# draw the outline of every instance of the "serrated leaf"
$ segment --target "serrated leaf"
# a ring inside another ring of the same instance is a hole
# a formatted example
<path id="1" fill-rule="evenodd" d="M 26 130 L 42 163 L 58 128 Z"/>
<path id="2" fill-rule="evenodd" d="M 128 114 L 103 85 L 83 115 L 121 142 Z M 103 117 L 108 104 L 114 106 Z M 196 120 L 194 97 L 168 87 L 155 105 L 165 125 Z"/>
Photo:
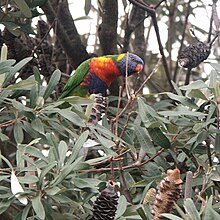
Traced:
<path id="1" fill-rule="evenodd" d="M 41 201 L 41 197 L 42 196 L 38 195 L 32 199 L 32 205 L 34 210 L 36 214 L 40 219 L 44 220 L 46 215 L 45 216 L 45 211 L 43 205 Z"/>
<path id="2" fill-rule="evenodd" d="M 58 69 L 54 71 L 49 81 L 44 94 L 43 97 L 46 101 L 47 99 L 50 95 L 51 95 L 59 81 L 61 76 L 61 74 L 60 69 L 59 71 Z"/>
<path id="3" fill-rule="evenodd" d="M 21 185 L 18 180 L 18 179 L 15 174 L 13 170 L 12 169 L 11 176 L 11 191 L 14 196 L 24 205 L 27 205 L 28 204 L 28 200 L 27 200 L 26 196 L 21 195 L 19 194 L 24 192 L 24 191 Z"/>
<path id="4" fill-rule="evenodd" d="M 16 4 L 21 11 L 27 18 L 31 18 L 32 17 L 32 13 L 30 9 L 25 1 L 26 0 L 14 0 Z"/>
<path id="5" fill-rule="evenodd" d="M 169 140 L 164 134 L 161 130 L 160 128 L 148 128 L 148 131 L 154 143 L 164 148 L 169 149 L 171 146 L 171 144 Z"/>

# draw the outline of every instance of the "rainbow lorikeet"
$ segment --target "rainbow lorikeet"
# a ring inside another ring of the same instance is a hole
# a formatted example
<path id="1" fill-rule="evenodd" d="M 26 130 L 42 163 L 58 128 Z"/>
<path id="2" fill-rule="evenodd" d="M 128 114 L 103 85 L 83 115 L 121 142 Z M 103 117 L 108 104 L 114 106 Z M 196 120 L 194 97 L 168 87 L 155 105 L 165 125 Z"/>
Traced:
<path id="1" fill-rule="evenodd" d="M 76 96 L 87 97 L 91 94 L 102 94 L 102 96 L 106 96 L 108 87 L 111 85 L 114 80 L 121 76 L 126 77 L 126 72 L 128 76 L 140 72 L 143 68 L 144 63 L 142 59 L 138 56 L 131 53 L 118 55 L 108 55 L 100 57 L 94 57 L 85 61 L 77 68 L 75 72 L 70 78 L 67 82 L 61 94 L 60 99 L 70 96 Z"/>

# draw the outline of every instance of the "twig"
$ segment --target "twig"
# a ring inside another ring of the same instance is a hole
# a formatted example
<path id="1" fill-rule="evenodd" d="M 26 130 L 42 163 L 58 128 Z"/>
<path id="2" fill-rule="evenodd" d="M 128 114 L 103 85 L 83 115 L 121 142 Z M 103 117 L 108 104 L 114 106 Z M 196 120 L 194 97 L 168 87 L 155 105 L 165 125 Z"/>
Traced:
<path id="1" fill-rule="evenodd" d="M 161 154 L 164 150 L 164 148 L 161 148 L 157 153 L 150 158 L 145 161 L 141 162 L 142 163 L 137 162 L 133 164 L 125 166 L 122 167 L 123 170 L 127 169 L 138 168 L 148 163 Z M 108 168 L 93 169 L 87 170 L 83 170 L 79 171 L 82 173 L 97 172 L 95 173 L 100 172 L 110 172 L 111 170 L 112 169 L 108 167 Z M 117 167 L 113 169 L 115 170 L 113 171 L 117 171 L 120 169 Z"/>
<path id="2" fill-rule="evenodd" d="M 157 63 L 156 65 L 150 74 L 144 81 L 137 91 L 135 92 L 135 96 L 139 95 L 138 94 L 148 81 L 157 70 L 160 62 L 161 60 L 161 58 L 160 58 Z"/>
<path id="3" fill-rule="evenodd" d="M 163 49 L 163 47 L 160 36 L 159 29 L 157 22 L 155 10 L 154 8 L 150 7 L 144 2 L 141 0 L 128 0 L 135 5 L 136 5 L 148 12 L 148 13 L 151 17 L 152 21 L 155 31 L 159 48 L 160 53 L 162 57 L 162 59 L 164 70 L 166 74 L 169 85 L 171 90 L 173 90 L 173 86 L 171 78 L 171 75 L 168 66 L 167 62 Z M 161 3 L 163 2 L 162 0 Z"/>
<path id="4" fill-rule="evenodd" d="M 191 72 L 191 68 L 188 68 L 187 71 L 185 81 L 185 85 L 188 85 L 190 81 Z"/>
<path id="5" fill-rule="evenodd" d="M 212 167 L 213 165 L 212 159 L 211 156 L 211 147 L 210 149 L 211 141 L 209 137 L 204 141 L 206 142 L 207 152 L 208 160 L 209 162 L 209 166 Z"/>
<path id="6" fill-rule="evenodd" d="M 22 117 L 9 120 L 9 121 L 4 122 L 0 124 L 0 128 L 5 127 L 7 127 L 13 124 L 18 120 L 21 120 L 27 116 L 22 116 Z"/>
<path id="7" fill-rule="evenodd" d="M 128 202 L 132 203 L 132 198 L 129 192 L 126 181 L 124 175 L 122 164 L 121 160 L 119 161 L 118 162 L 118 166 L 119 172 L 122 182 L 122 189 L 124 193 L 124 194 L 126 197 L 128 201 Z"/>
<path id="8" fill-rule="evenodd" d="M 186 15 L 185 17 L 185 21 L 183 27 L 182 36 L 181 34 L 182 38 L 180 44 L 180 49 L 179 47 L 178 56 L 182 50 L 185 37 L 186 27 L 187 29 L 188 20 L 190 13 L 190 8 L 191 10 L 190 4 L 192 0 L 189 0 L 188 2 Z M 177 76 L 178 65 L 178 61 L 177 60 L 176 64 L 173 77 L 173 81 L 176 82 Z"/>

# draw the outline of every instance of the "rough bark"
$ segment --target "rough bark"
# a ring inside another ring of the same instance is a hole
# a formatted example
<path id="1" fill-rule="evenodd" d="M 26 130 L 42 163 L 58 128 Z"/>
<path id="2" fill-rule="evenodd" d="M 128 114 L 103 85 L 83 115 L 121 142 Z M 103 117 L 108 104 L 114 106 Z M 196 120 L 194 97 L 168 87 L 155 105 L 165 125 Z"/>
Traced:
<path id="1" fill-rule="evenodd" d="M 75 26 L 74 21 L 69 10 L 68 4 L 67 0 L 60 1 L 58 0 L 48 0 L 44 6 L 42 6 L 42 10 L 43 10 L 50 24 L 54 24 L 55 29 L 57 37 L 59 40 L 73 68 L 76 68 L 80 63 L 89 58 L 89 56 L 87 52 L 85 47 L 82 42 Z M 56 19 L 56 22 L 53 21 Z"/>
<path id="2" fill-rule="evenodd" d="M 102 13 L 101 11 L 102 22 L 99 26 L 98 30 L 98 34 L 103 55 L 104 54 L 116 54 L 118 53 L 117 48 L 117 31 L 118 11 L 118 1 L 116 0 L 108 1 L 110 0 L 103 0 L 102 3 Z"/>

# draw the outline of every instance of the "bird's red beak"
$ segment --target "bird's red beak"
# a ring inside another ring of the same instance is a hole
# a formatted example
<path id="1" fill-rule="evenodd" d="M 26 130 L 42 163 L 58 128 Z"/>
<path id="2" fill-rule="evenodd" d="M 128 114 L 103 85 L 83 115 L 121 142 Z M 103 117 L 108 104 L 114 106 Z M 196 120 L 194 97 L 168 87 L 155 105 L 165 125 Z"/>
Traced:
<path id="1" fill-rule="evenodd" d="M 142 71 L 144 66 L 141 64 L 137 64 L 136 69 L 135 67 L 135 72 L 139 73 L 140 72 Z"/>

